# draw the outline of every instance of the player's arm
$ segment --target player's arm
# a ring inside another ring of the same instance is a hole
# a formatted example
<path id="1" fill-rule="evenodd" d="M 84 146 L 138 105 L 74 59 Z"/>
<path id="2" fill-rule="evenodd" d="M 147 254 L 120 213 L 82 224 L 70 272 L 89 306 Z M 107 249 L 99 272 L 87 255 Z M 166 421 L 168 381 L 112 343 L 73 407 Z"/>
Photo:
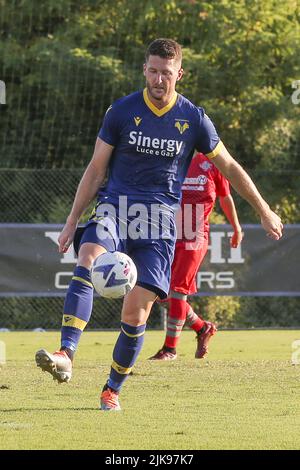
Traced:
<path id="1" fill-rule="evenodd" d="M 231 238 L 231 247 L 236 248 L 241 242 L 243 238 L 243 233 L 239 221 L 234 201 L 230 193 L 223 197 L 219 197 L 220 206 L 226 217 L 233 228 L 233 235 Z"/>
<path id="2" fill-rule="evenodd" d="M 280 217 L 272 211 L 267 203 L 263 198 L 248 174 L 246 172 L 230 154 L 223 145 L 219 145 L 218 153 L 213 157 L 213 162 L 223 175 L 228 179 L 232 186 L 254 209 L 260 217 L 262 226 L 270 237 L 275 240 L 281 239 L 283 226 Z"/>
<path id="3" fill-rule="evenodd" d="M 59 252 L 66 252 L 73 240 L 76 229 L 81 216 L 90 203 L 95 197 L 105 178 L 108 165 L 114 147 L 108 144 L 98 137 L 95 146 L 93 156 L 85 171 L 77 189 L 72 208 L 65 225 L 59 237 Z"/>

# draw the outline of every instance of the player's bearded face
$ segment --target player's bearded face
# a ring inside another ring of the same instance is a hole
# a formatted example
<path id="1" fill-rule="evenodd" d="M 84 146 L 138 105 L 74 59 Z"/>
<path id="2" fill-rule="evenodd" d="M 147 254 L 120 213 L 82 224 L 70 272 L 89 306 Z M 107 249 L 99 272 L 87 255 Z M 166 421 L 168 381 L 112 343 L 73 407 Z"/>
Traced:
<path id="1" fill-rule="evenodd" d="M 172 98 L 174 94 L 177 81 L 181 79 L 183 72 L 180 62 L 176 61 L 173 59 L 164 59 L 158 56 L 150 56 L 146 64 L 144 64 L 144 74 L 146 78 L 146 85 L 149 98 L 153 100 L 155 104 L 165 106 Z"/>

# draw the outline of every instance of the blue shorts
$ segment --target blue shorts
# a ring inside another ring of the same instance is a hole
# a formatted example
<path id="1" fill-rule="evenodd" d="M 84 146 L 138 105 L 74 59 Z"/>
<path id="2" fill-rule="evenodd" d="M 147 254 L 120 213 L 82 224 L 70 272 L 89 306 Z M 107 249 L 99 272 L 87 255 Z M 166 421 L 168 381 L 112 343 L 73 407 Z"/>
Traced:
<path id="1" fill-rule="evenodd" d="M 110 252 L 118 251 L 126 253 L 131 257 L 135 264 L 137 269 L 137 285 L 145 288 L 155 293 L 162 299 L 168 297 L 170 283 L 171 271 L 171 266 L 173 261 L 176 238 L 176 233 L 175 222 L 172 214 L 168 219 L 168 227 L 164 229 L 160 238 L 155 232 L 155 237 L 144 237 L 136 238 L 136 230 L 133 235 L 127 232 L 132 219 L 125 222 L 116 217 L 100 217 L 90 220 L 86 225 L 80 241 L 79 247 L 84 243 L 95 243 L 100 245 Z M 141 230 L 142 233 L 145 226 Z"/>

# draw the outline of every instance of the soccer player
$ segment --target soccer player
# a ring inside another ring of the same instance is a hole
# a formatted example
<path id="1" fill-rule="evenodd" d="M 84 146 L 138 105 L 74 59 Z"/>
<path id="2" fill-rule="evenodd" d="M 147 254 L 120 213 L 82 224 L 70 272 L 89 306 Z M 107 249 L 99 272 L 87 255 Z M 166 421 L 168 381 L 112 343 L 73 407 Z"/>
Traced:
<path id="1" fill-rule="evenodd" d="M 172 266 L 170 290 L 168 300 L 169 308 L 166 337 L 163 347 L 149 359 L 156 360 L 173 360 L 177 358 L 176 348 L 178 344 L 181 332 L 185 322 L 196 332 L 197 344 L 195 358 L 203 358 L 208 351 L 208 343 L 216 331 L 216 327 L 213 323 L 205 321 L 194 312 L 191 306 L 187 301 L 187 296 L 197 292 L 196 281 L 196 275 L 208 249 L 209 225 L 209 217 L 212 211 L 217 197 L 219 197 L 220 205 L 222 209 L 233 228 L 233 235 L 231 239 L 231 246 L 236 248 L 242 240 L 243 236 L 228 181 L 205 155 L 199 153 L 194 156 L 182 187 L 181 219 L 180 236 L 176 243 L 174 260 Z M 192 241 L 189 235 L 199 235 Z"/>
<path id="2" fill-rule="evenodd" d="M 107 111 L 97 138 L 93 156 L 79 184 L 70 214 L 59 237 L 59 252 L 65 252 L 72 243 L 80 217 L 97 194 L 99 204 L 94 218 L 87 225 L 81 239 L 77 265 L 65 299 L 60 350 L 52 354 L 43 349 L 36 353 L 36 364 L 60 382 L 69 381 L 72 373 L 72 360 L 82 332 L 89 320 L 92 311 L 93 293 L 90 272 L 93 261 L 107 251 L 124 251 L 131 257 L 136 265 L 138 273 L 137 285 L 125 296 L 121 314 L 121 331 L 113 351 L 113 360 L 108 380 L 101 393 L 100 408 L 106 411 L 120 409 L 119 393 L 135 362 L 142 347 L 147 320 L 156 297 L 165 298 L 169 291 L 170 273 L 176 239 L 174 207 L 180 200 L 181 188 L 195 149 L 214 159 L 215 165 L 228 179 L 237 192 L 249 202 L 260 216 L 262 225 L 270 237 L 277 240 L 282 236 L 282 226 L 280 218 L 272 211 L 247 174 L 225 149 L 211 121 L 204 112 L 175 90 L 176 84 L 183 76 L 181 46 L 171 39 L 157 39 L 149 45 L 143 70 L 146 81 L 146 88 L 117 100 Z M 129 232 L 136 222 L 137 207 L 142 211 L 140 239 Z M 105 189 L 101 187 L 108 169 L 109 175 Z"/>

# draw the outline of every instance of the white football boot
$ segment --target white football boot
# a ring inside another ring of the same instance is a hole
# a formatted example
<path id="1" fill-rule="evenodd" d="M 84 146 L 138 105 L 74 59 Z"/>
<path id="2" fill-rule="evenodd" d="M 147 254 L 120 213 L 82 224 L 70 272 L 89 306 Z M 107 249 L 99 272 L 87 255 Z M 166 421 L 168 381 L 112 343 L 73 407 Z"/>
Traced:
<path id="1" fill-rule="evenodd" d="M 48 372 L 52 375 L 53 379 L 58 381 L 59 383 L 68 382 L 70 381 L 72 374 L 72 362 L 71 360 L 65 351 L 57 351 L 52 354 L 43 349 L 36 352 L 35 358 L 37 366 L 41 368 L 43 371 Z"/>

